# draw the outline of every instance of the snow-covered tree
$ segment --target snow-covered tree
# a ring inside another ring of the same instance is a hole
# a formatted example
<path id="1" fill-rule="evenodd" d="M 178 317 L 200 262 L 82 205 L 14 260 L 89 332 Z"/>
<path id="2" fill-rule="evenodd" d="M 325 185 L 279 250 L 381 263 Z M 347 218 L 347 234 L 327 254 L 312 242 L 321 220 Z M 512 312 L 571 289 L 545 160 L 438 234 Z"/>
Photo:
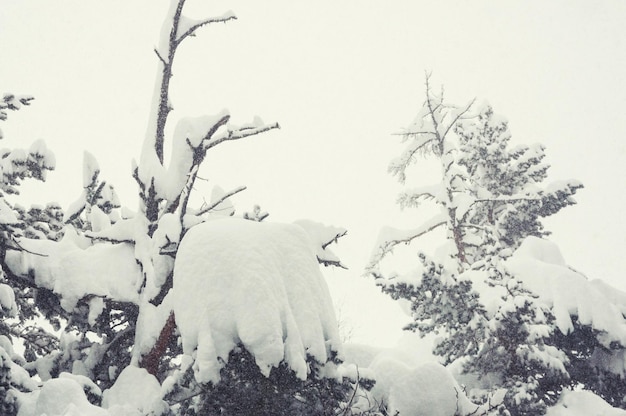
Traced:
<path id="1" fill-rule="evenodd" d="M 24 235 L 38 238 L 40 234 L 35 233 L 33 228 L 37 226 L 36 216 L 46 222 L 46 214 L 56 217 L 52 207 L 38 215 L 36 207 L 27 211 L 20 207 L 14 207 L 7 197 L 19 194 L 19 185 L 26 179 L 45 180 L 47 171 L 53 170 L 55 166 L 55 158 L 42 141 L 36 141 L 29 150 L 17 149 L 2 149 L 0 163 L 0 263 L 2 267 L 0 271 L 0 408 L 3 414 L 12 415 L 17 413 L 17 392 L 30 391 L 36 386 L 23 367 L 25 360 L 14 351 L 11 340 L 16 338 L 23 342 L 26 354 L 33 356 L 51 351 L 55 346 L 56 338 L 44 329 L 31 324 L 33 319 L 40 316 L 36 307 L 44 295 L 38 293 L 35 286 L 26 278 L 13 274 L 5 262 L 8 253 L 25 251 L 19 242 Z M 18 110 L 24 105 L 29 105 L 33 98 L 29 96 L 18 97 L 12 94 L 4 94 L 0 107 L 0 120 L 7 120 L 7 110 Z M 56 231 L 46 227 L 51 221 L 43 224 L 40 233 Z M 21 319 L 15 318 L 21 313 Z"/>
<path id="2" fill-rule="evenodd" d="M 541 220 L 576 202 L 572 197 L 582 185 L 576 181 L 563 181 L 545 184 L 548 167 L 544 162 L 544 148 L 540 145 L 511 147 L 508 123 L 487 105 L 477 106 L 473 101 L 462 107 L 445 103 L 443 94 L 434 94 L 427 77 L 425 103 L 412 124 L 401 135 L 408 144 L 402 155 L 390 164 L 389 171 L 404 184 L 410 166 L 421 156 L 436 158 L 441 168 L 441 182 L 435 185 L 411 188 L 401 193 L 398 201 L 402 208 L 419 208 L 428 201 L 438 208 L 438 213 L 415 229 L 384 231 L 367 269 L 384 291 L 395 299 L 408 299 L 413 320 L 406 329 L 426 334 L 433 332 L 441 335 L 433 350 L 446 365 L 460 365 L 465 373 L 477 376 L 474 393 L 479 398 L 489 390 L 505 388 L 504 407 L 512 414 L 542 414 L 547 406 L 554 403 L 564 386 L 581 384 L 599 393 L 611 403 L 617 404 L 615 395 L 602 393 L 601 386 L 609 380 L 620 379 L 620 368 L 594 364 L 594 357 L 612 348 L 611 357 L 621 357 L 624 344 L 617 341 L 625 323 L 621 304 L 604 299 L 614 311 L 612 315 L 620 329 L 601 330 L 600 318 L 586 317 L 585 324 L 570 328 L 563 326 L 560 318 L 577 322 L 580 305 L 573 301 L 564 312 L 561 300 L 533 286 L 527 269 L 513 267 L 525 246 L 537 246 L 540 238 L 548 235 Z M 383 260 L 400 245 L 413 243 L 436 229 L 445 230 L 445 240 L 434 253 L 419 252 L 417 270 L 407 274 L 383 272 Z M 594 333 L 579 351 L 572 340 Z M 541 269 L 541 278 L 550 281 L 555 277 L 546 269 Z M 569 284 L 563 280 L 558 290 L 566 292 Z M 574 281 L 583 277 L 571 271 Z M 603 341 L 603 336 L 612 339 L 614 344 Z M 533 253 L 540 259 L 547 254 Z"/>
<path id="3" fill-rule="evenodd" d="M 208 151 L 220 144 L 253 136 L 279 127 L 277 123 L 266 124 L 259 118 L 240 125 L 232 124 L 229 112 L 177 120 L 170 137 L 165 132 L 171 120 L 170 82 L 176 53 L 181 44 L 204 27 L 237 19 L 233 13 L 196 21 L 185 16 L 185 0 L 171 0 L 155 53 L 159 67 L 149 122 L 139 161 L 133 164 L 132 177 L 138 187 L 140 205 L 136 211 L 123 207 L 112 186 L 104 178 L 94 155 L 84 153 L 83 187 L 77 200 L 64 212 L 55 204 L 27 209 L 9 204 L 4 195 L 17 194 L 20 182 L 25 178 L 45 179 L 45 173 L 54 167 L 54 160 L 41 141 L 27 151 L 2 151 L 0 187 L 0 211 L 2 280 L 0 284 L 0 400 L 8 415 L 18 411 L 24 416 L 47 414 L 135 415 L 139 414 L 335 414 L 351 385 L 338 371 L 342 350 L 329 293 L 319 269 L 320 265 L 343 266 L 328 246 L 344 235 L 345 230 L 306 221 L 289 225 L 269 223 L 260 208 L 236 220 L 229 198 L 246 188 L 242 186 L 226 192 L 216 186 L 209 201 L 196 206 L 191 194 Z M 2 118 L 32 99 L 6 96 L 0 109 Z M 24 346 L 24 358 L 10 346 L 20 338 Z M 170 161 L 165 161 L 165 142 L 171 150 Z"/>

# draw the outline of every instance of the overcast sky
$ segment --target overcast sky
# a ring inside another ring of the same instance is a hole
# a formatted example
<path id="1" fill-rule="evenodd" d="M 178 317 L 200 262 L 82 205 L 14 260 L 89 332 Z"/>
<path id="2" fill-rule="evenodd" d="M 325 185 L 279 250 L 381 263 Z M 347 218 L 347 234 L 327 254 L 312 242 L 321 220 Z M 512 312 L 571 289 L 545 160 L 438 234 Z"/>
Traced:
<path id="1" fill-rule="evenodd" d="M 392 1 L 188 1 L 190 16 L 200 18 L 233 10 L 240 20 L 209 27 L 180 47 L 172 88 L 173 118 L 230 110 L 233 121 L 248 122 L 257 114 L 267 122 L 278 121 L 283 129 L 241 142 L 224 144 L 209 155 L 202 176 L 209 180 L 197 189 L 208 194 L 215 183 L 227 189 L 246 184 L 249 190 L 234 200 L 240 212 L 260 204 L 275 222 L 307 218 L 347 228 L 350 233 L 336 249 L 351 270 L 326 272 L 335 298 L 356 327 L 355 339 L 383 343 L 382 328 L 396 335 L 403 319 L 393 301 L 375 300 L 376 289 L 371 281 L 360 276 L 381 225 L 417 225 L 426 218 L 416 211 L 401 213 L 393 201 L 400 188 L 386 172 L 387 163 L 404 148 L 393 134 L 410 122 L 424 99 L 424 71 L 433 71 L 432 84 L 445 86 L 448 102 L 462 104 L 475 97 L 488 102 L 509 121 L 514 143 L 545 143 L 553 180 L 575 178 L 585 183 L 576 207 L 568 208 L 547 224 L 569 263 L 590 278 L 601 278 L 626 291 L 626 221 L 623 207 L 626 184 L 626 81 L 626 3 L 622 1 Z M 23 147 L 42 137 L 57 156 L 57 171 L 51 174 L 48 186 L 27 186 L 21 201 L 43 203 L 53 199 L 67 207 L 81 192 L 82 152 L 87 149 L 98 158 L 105 178 L 115 185 L 125 205 L 137 207 L 136 188 L 130 176 L 131 159 L 138 158 L 146 125 L 157 64 L 153 51 L 168 1 L 0 0 L 0 91 L 35 95 L 32 107 L 11 115 L 2 127 L 6 137 L 1 147 Z M 408 179 L 413 184 L 427 184 L 436 179 L 436 172 Z"/>

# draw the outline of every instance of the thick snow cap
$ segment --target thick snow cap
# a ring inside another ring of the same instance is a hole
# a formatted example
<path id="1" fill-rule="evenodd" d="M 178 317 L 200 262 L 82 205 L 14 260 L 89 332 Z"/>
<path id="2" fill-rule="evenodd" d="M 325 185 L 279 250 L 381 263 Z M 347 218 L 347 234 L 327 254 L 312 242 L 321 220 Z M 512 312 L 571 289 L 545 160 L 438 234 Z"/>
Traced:
<path id="1" fill-rule="evenodd" d="M 200 382 L 219 382 L 219 371 L 230 352 L 237 344 L 242 344 L 254 357 L 262 373 L 266 375 L 283 361 L 302 379 L 306 378 L 308 371 L 306 360 L 308 355 L 322 363 L 328 362 L 330 350 L 338 352 L 341 347 L 331 299 L 307 234 L 300 226 L 257 222 L 229 218 L 215 220 L 193 227 L 184 237 L 179 249 L 174 269 L 173 308 L 182 339 L 185 354 L 193 357 L 195 377 Z"/>
<path id="2" fill-rule="evenodd" d="M 626 294 L 614 288 L 609 288 L 600 281 L 590 281 L 583 275 L 568 267 L 557 246 L 546 240 L 531 236 L 526 238 L 511 258 L 506 262 L 508 270 L 523 282 L 524 286 L 550 307 L 555 317 L 557 327 L 564 334 L 568 334 L 575 329 L 572 317 L 576 317 L 581 324 L 590 326 L 601 333 L 599 339 L 608 349 L 612 342 L 618 342 L 622 345 L 626 345 L 626 325 L 624 305 Z"/>

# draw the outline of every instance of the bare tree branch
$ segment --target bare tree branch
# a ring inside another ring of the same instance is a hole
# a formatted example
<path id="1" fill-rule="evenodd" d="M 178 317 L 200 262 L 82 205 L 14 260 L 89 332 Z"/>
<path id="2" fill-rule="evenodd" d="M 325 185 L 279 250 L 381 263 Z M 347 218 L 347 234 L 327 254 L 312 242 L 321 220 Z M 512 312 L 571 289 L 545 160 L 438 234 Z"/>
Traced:
<path id="1" fill-rule="evenodd" d="M 337 260 L 333 260 L 323 259 L 318 256 L 316 256 L 318 262 L 326 267 L 331 266 L 338 267 L 343 269 L 348 270 L 348 267 L 347 267 L 340 262 L 342 261 Z"/>
<path id="2" fill-rule="evenodd" d="M 389 240 L 384 243 L 384 247 L 392 247 L 403 243 L 408 244 L 415 239 L 437 228 L 442 225 L 446 225 L 446 221 L 441 221 L 421 231 L 406 238 L 400 239 Z"/>
<path id="3" fill-rule="evenodd" d="M 226 141 L 237 140 L 244 138 L 262 133 L 271 130 L 280 128 L 280 126 L 277 122 L 273 124 L 254 128 L 248 128 L 236 130 L 233 131 L 229 130 L 225 136 L 219 137 L 213 141 L 211 141 L 206 145 L 205 150 L 207 150 L 218 145 L 219 144 Z"/>
<path id="4" fill-rule="evenodd" d="M 218 206 L 230 197 L 247 189 L 248 188 L 244 186 L 240 186 L 240 187 L 234 189 L 230 191 L 216 201 L 204 208 L 200 210 L 197 214 L 198 215 L 202 215 L 212 210 Z"/>
<path id="5" fill-rule="evenodd" d="M 474 98 L 467 104 L 463 111 L 460 112 L 454 119 L 450 124 L 446 130 L 443 136 L 444 137 L 448 134 L 452 127 L 454 127 L 457 122 L 468 112 L 474 104 L 476 100 L 476 98 Z"/>
<path id="6" fill-rule="evenodd" d="M 196 30 L 206 25 L 214 23 L 225 23 L 231 20 L 235 20 L 238 18 L 234 14 L 230 13 L 226 13 L 225 15 L 219 17 L 207 19 L 191 26 L 190 28 L 181 35 L 180 35 L 176 41 L 177 45 L 181 43 L 184 39 L 190 36 L 194 36 Z"/>
<path id="7" fill-rule="evenodd" d="M 447 219 L 442 219 L 442 215 L 437 215 L 417 229 L 412 232 L 406 232 L 406 237 L 401 237 L 385 241 L 380 245 L 377 253 L 373 255 L 369 263 L 366 267 L 367 272 L 375 275 L 374 268 L 387 254 L 391 253 L 394 247 L 400 244 L 410 244 L 414 239 L 418 238 L 443 225 L 447 225 Z"/>
<path id="8" fill-rule="evenodd" d="M 167 65 L 167 63 L 156 48 L 155 47 L 154 51 L 158 58 L 163 64 L 163 65 Z"/>
<path id="9" fill-rule="evenodd" d="M 343 230 L 343 231 L 338 233 L 331 239 L 325 243 L 322 244 L 322 249 L 326 249 L 329 245 L 333 243 L 337 243 L 338 239 L 347 235 L 347 230 Z"/>
<path id="10" fill-rule="evenodd" d="M 431 131 L 404 131 L 406 132 L 396 133 L 392 133 L 392 135 L 397 136 L 410 136 L 425 135 L 430 134 L 435 135 L 435 133 Z"/>

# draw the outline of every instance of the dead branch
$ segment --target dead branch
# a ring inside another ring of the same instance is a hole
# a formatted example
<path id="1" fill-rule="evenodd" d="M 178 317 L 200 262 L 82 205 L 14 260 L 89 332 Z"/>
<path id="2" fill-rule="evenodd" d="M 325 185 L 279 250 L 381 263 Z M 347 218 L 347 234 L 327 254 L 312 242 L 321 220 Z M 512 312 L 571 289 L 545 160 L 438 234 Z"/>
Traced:
<path id="1" fill-rule="evenodd" d="M 227 199 L 230 197 L 247 189 L 247 187 L 245 186 L 241 186 L 239 187 L 234 189 L 230 191 L 216 201 L 204 208 L 200 210 L 197 214 L 198 215 L 202 215 L 207 213 L 215 208 L 222 203 Z"/>
<path id="2" fill-rule="evenodd" d="M 196 30 L 206 25 L 214 23 L 225 23 L 231 20 L 235 20 L 238 18 L 234 15 L 228 13 L 220 17 L 213 18 L 207 19 L 196 24 L 192 26 L 180 36 L 178 38 L 176 41 L 177 45 L 181 43 L 184 39 L 190 36 L 194 36 Z"/>
<path id="3" fill-rule="evenodd" d="M 236 130 L 233 131 L 229 130 L 225 136 L 218 137 L 214 141 L 210 141 L 207 146 L 206 144 L 205 151 L 220 144 L 226 141 L 237 140 L 262 133 L 271 130 L 280 128 L 280 126 L 277 122 L 273 124 L 255 128 L 248 128 Z"/>

